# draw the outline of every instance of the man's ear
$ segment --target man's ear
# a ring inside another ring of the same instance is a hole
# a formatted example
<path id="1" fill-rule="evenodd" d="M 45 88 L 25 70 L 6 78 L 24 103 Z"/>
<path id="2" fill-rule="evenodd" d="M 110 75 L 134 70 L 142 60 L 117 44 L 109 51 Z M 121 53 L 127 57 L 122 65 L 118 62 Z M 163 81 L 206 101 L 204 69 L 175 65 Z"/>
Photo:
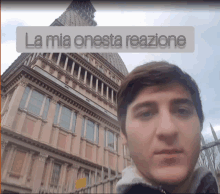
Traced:
<path id="1" fill-rule="evenodd" d="M 127 144 L 127 139 L 125 135 L 121 132 L 122 144 Z"/>

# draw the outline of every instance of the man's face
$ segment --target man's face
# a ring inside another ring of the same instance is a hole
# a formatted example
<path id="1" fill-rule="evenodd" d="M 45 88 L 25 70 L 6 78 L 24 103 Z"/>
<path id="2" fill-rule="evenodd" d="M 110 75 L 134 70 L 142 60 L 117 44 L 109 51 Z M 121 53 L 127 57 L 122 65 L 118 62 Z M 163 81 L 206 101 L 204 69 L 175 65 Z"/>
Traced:
<path id="1" fill-rule="evenodd" d="M 200 122 L 190 94 L 183 86 L 177 83 L 174 83 L 161 86 L 154 86 L 143 89 L 137 96 L 133 102 L 127 108 L 126 127 L 127 138 L 125 138 L 125 142 L 127 143 L 131 156 L 139 172 L 151 183 L 168 184 L 177 184 L 185 180 L 192 173 L 198 158 L 200 149 Z"/>

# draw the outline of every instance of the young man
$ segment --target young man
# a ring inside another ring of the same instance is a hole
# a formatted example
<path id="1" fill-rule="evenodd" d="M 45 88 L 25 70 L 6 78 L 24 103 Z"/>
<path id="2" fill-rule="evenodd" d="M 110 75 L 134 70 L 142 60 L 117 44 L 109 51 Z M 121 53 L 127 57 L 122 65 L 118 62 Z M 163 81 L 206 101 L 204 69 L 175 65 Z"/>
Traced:
<path id="1" fill-rule="evenodd" d="M 151 62 L 134 69 L 124 80 L 119 90 L 117 99 L 118 105 L 118 118 L 121 124 L 122 136 L 124 142 L 128 147 L 132 159 L 135 164 L 123 170 L 122 179 L 117 183 L 116 187 L 117 193 L 214 193 L 218 193 L 217 183 L 214 177 L 210 171 L 204 167 L 195 168 L 200 152 L 200 136 L 203 125 L 204 117 L 198 86 L 194 80 L 186 73 L 176 66 L 165 62 Z"/>

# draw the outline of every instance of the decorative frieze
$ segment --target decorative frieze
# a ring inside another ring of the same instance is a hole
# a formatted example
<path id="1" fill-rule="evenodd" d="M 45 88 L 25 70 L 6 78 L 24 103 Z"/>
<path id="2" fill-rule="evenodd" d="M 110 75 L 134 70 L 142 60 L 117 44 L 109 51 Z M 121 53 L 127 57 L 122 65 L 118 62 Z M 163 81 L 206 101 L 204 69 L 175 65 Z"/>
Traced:
<path id="1" fill-rule="evenodd" d="M 42 153 L 40 153 L 38 157 L 38 160 L 42 162 L 45 162 L 48 156 L 48 154 Z"/>

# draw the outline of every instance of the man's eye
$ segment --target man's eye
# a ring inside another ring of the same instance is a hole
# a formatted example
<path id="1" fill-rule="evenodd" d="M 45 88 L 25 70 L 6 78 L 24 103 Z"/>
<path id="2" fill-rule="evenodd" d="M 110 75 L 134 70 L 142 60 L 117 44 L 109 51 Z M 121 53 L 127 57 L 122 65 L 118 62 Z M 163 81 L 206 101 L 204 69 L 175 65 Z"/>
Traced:
<path id="1" fill-rule="evenodd" d="M 140 113 L 138 117 L 145 118 L 151 117 L 153 114 L 150 112 L 142 112 L 144 113 Z"/>
<path id="2" fill-rule="evenodd" d="M 191 114 L 191 111 L 187 109 L 183 108 L 179 108 L 178 111 L 178 113 L 182 116 L 187 116 Z"/>

